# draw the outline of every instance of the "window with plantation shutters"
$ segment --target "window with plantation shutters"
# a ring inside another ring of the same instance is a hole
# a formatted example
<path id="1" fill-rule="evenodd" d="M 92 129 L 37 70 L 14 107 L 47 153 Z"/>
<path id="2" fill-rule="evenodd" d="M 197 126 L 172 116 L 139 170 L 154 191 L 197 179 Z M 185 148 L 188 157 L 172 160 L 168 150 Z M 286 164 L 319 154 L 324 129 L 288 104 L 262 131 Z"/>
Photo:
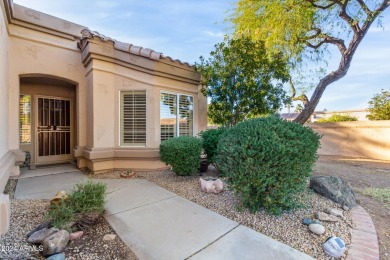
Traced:
<path id="1" fill-rule="evenodd" d="M 146 146 L 146 91 L 125 91 L 121 93 L 121 145 L 138 146 Z"/>
<path id="2" fill-rule="evenodd" d="M 168 93 L 162 92 L 160 100 L 160 119 L 161 141 L 163 141 L 173 137 L 182 136 L 193 136 L 193 97 L 191 96 L 173 93 Z"/>

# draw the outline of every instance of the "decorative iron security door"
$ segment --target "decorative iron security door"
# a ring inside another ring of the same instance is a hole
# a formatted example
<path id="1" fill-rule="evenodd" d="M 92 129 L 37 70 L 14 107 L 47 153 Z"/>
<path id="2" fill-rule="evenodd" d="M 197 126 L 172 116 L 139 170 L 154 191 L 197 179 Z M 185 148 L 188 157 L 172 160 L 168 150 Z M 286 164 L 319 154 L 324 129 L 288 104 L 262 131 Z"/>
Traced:
<path id="1" fill-rule="evenodd" d="M 71 131 L 72 119 L 72 113 L 71 100 L 67 99 L 47 97 L 37 97 L 37 124 L 37 163 L 48 162 L 65 161 L 71 159 L 71 155 L 72 135 Z"/>

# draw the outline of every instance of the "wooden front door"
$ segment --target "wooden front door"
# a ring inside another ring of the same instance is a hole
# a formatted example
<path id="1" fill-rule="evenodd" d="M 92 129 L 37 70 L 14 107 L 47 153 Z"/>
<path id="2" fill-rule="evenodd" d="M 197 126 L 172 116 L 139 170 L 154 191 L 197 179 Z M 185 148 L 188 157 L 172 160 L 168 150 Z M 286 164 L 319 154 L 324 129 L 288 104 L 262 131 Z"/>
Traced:
<path id="1" fill-rule="evenodd" d="M 46 97 L 40 96 L 36 98 L 36 143 L 36 163 L 47 163 L 69 161 L 72 159 L 71 148 L 73 144 L 72 121 L 72 100 L 68 98 Z"/>

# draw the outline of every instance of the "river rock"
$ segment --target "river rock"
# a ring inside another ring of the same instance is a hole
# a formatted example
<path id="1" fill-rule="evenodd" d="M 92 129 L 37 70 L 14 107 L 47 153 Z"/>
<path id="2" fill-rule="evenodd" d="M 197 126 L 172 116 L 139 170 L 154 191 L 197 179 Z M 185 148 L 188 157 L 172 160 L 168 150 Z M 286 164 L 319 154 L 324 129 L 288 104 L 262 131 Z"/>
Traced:
<path id="1" fill-rule="evenodd" d="M 314 176 L 316 177 L 311 177 L 310 182 L 310 188 L 319 194 L 341 205 L 345 205 L 350 208 L 356 206 L 356 200 L 354 192 L 352 188 L 348 182 L 339 177 L 329 176 Z"/>
<path id="2" fill-rule="evenodd" d="M 322 223 L 317 219 L 313 219 L 315 220 L 312 220 L 311 224 L 318 224 L 322 225 Z"/>
<path id="3" fill-rule="evenodd" d="M 321 221 L 334 222 L 338 222 L 338 218 L 336 216 L 330 215 L 326 213 L 322 212 L 319 212 L 315 213 L 317 219 L 319 219 Z"/>
<path id="4" fill-rule="evenodd" d="M 314 234 L 321 235 L 325 233 L 325 229 L 324 226 L 323 226 L 319 224 L 311 224 L 308 226 L 310 231 L 314 233 Z"/>
<path id="5" fill-rule="evenodd" d="M 50 256 L 45 259 L 47 260 L 65 260 L 65 255 L 62 253 L 58 253 L 60 254 L 55 254 Z"/>
<path id="6" fill-rule="evenodd" d="M 28 237 L 27 242 L 34 244 L 41 244 L 45 237 L 49 236 L 59 231 L 57 228 L 53 228 L 47 229 L 46 227 L 35 232 L 30 236 Z"/>
<path id="7" fill-rule="evenodd" d="M 212 193 L 216 193 L 214 194 L 220 193 L 223 189 L 223 183 L 220 179 L 212 180 L 206 180 L 202 178 L 200 178 L 201 191 L 202 190 L 203 192 Z"/>
<path id="8" fill-rule="evenodd" d="M 45 238 L 42 243 L 43 247 L 43 254 L 44 256 L 48 256 L 63 252 L 66 247 L 66 246 L 69 241 L 69 235 L 68 231 L 64 230 L 61 230 Z"/>
<path id="9" fill-rule="evenodd" d="M 304 225 L 308 225 L 312 224 L 312 220 L 309 218 L 304 218 L 302 222 Z"/>
<path id="10" fill-rule="evenodd" d="M 107 234 L 103 237 L 103 241 L 111 241 L 115 239 L 116 237 L 116 235 L 114 234 Z"/>
<path id="11" fill-rule="evenodd" d="M 72 240 L 70 241 L 74 240 L 78 239 L 82 237 L 84 233 L 83 231 L 76 231 L 78 232 L 74 232 L 70 234 L 69 239 L 70 240 Z"/>
<path id="12" fill-rule="evenodd" d="M 324 212 L 334 216 L 341 217 L 343 217 L 343 215 L 342 211 L 337 209 L 331 208 L 326 208 L 324 211 Z"/>

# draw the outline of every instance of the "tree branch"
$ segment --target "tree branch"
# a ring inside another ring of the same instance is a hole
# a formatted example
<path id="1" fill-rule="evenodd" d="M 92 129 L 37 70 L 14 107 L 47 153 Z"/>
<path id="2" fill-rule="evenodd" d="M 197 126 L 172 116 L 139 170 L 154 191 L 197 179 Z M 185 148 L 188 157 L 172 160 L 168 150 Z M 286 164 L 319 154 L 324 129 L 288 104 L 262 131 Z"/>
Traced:
<path id="1" fill-rule="evenodd" d="M 314 38 L 317 37 L 323 38 L 324 39 L 317 44 L 313 44 L 308 41 L 306 41 L 306 44 L 308 46 L 314 49 L 318 49 L 322 44 L 328 43 L 336 45 L 339 49 L 342 55 L 347 49 L 345 45 L 344 40 L 331 36 L 327 34 L 322 33 L 320 29 L 317 29 L 321 32 L 320 33 L 316 35 L 311 37 L 307 37 L 307 39 L 305 40 L 309 40 Z"/>
<path id="2" fill-rule="evenodd" d="M 368 7 L 364 2 L 363 0 L 357 0 L 357 1 L 361 7 L 368 16 L 370 15 L 371 11 Z"/>
<path id="3" fill-rule="evenodd" d="M 359 25 L 358 21 L 354 20 L 352 17 L 347 14 L 347 9 L 346 11 L 347 6 L 350 1 L 351 0 L 344 0 L 343 2 L 339 0 L 328 0 L 330 1 L 338 5 L 339 5 L 340 9 L 341 9 L 339 15 L 343 20 L 345 20 L 354 32 L 356 34 L 360 33 L 361 30 Z"/>
<path id="4" fill-rule="evenodd" d="M 353 56 L 368 30 L 377 17 L 387 8 L 390 6 L 390 0 L 384 0 L 375 10 L 370 12 L 360 28 L 357 22 L 350 18 L 346 12 L 346 7 L 349 1 L 349 0 L 332 0 L 328 0 L 340 6 L 341 10 L 339 16 L 350 24 L 354 32 L 354 35 L 347 49 L 345 49 L 344 42 L 340 39 L 330 37 L 328 40 L 337 40 L 334 44 L 338 44 L 339 50 L 344 49 L 338 68 L 321 79 L 317 86 L 308 103 L 302 111 L 294 121 L 303 124 L 309 119 L 319 102 L 327 86 L 340 79 L 346 75 L 349 69 Z M 325 37 L 324 40 L 317 45 L 325 43 L 326 39 Z"/>
<path id="5" fill-rule="evenodd" d="M 291 100 L 296 101 L 302 101 L 302 102 L 305 108 L 308 103 L 309 102 L 308 97 L 304 94 L 299 95 L 301 96 L 296 97 L 296 90 L 294 84 L 293 84 L 291 76 L 289 76 L 289 82 L 292 92 Z"/>

